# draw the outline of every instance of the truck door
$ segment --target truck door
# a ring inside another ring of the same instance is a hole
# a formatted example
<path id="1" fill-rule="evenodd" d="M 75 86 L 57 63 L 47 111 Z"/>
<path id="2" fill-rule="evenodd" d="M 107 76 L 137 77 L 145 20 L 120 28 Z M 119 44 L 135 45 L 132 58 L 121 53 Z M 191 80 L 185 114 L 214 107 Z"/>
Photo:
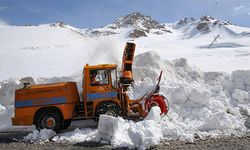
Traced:
<path id="1" fill-rule="evenodd" d="M 99 99 L 116 98 L 117 96 L 117 92 L 113 90 L 111 78 L 111 69 L 99 69 L 97 70 L 90 70 L 89 73 L 90 73 L 89 90 L 87 93 L 87 101 L 91 101 Z"/>

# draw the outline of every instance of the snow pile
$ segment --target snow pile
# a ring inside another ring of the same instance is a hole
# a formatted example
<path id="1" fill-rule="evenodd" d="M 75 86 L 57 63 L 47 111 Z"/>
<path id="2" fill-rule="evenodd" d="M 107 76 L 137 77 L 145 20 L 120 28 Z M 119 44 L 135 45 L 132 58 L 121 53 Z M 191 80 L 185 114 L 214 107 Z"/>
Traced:
<path id="1" fill-rule="evenodd" d="M 57 142 L 69 142 L 74 143 L 88 141 L 95 141 L 103 143 L 110 143 L 114 147 L 124 147 L 133 148 L 146 149 L 158 144 L 163 138 L 163 136 L 159 122 L 160 122 L 160 107 L 153 107 L 150 111 L 149 116 L 142 121 L 136 122 L 129 120 L 125 120 L 120 117 L 115 118 L 115 117 L 105 115 L 101 115 L 99 119 L 98 127 L 96 130 L 92 129 L 75 129 L 74 131 L 65 133 L 59 134 L 52 139 L 52 141 Z M 35 137 L 37 137 L 36 135 L 35 133 Z"/>
<path id="2" fill-rule="evenodd" d="M 111 145 L 112 145 L 116 147 L 122 147 L 137 148 L 141 149 L 150 148 L 150 146 L 157 145 L 163 137 L 160 126 L 157 122 L 159 122 L 160 114 L 160 109 L 159 107 L 155 107 L 150 110 L 149 116 L 142 121 L 138 122 L 128 121 L 121 118 L 120 117 L 116 118 L 104 115 L 101 116 L 99 121 L 98 128 L 98 135 L 101 140 L 105 140 L 111 143 Z"/>
<path id="3" fill-rule="evenodd" d="M 111 116 L 105 115 L 101 115 L 99 119 L 98 128 L 96 129 L 78 129 L 78 128 L 73 131 L 57 134 L 53 130 L 43 129 L 39 132 L 38 130 L 34 130 L 29 134 L 23 138 L 23 141 L 47 141 L 51 139 L 52 141 L 60 143 L 64 142 L 77 143 L 87 141 L 94 141 L 104 143 L 110 143 L 114 147 L 126 147 L 131 148 L 146 149 L 158 144 L 163 138 L 163 136 L 160 124 L 160 107 L 153 107 L 150 111 L 148 116 L 144 120 L 139 122 L 135 122 L 130 120 L 124 120 L 123 118 L 119 117 L 116 118 Z"/>
<path id="4" fill-rule="evenodd" d="M 240 103 L 245 102 L 243 101 L 249 100 L 249 93 L 245 91 L 239 89 L 235 89 L 232 95 L 232 97 L 238 101 Z"/>
<path id="5" fill-rule="evenodd" d="M 147 77 L 145 78 L 141 81 L 137 81 L 133 83 L 133 86 L 128 87 L 128 91 L 127 93 L 131 100 L 132 99 L 139 99 L 143 97 L 146 93 L 151 92 L 156 85 L 150 78 Z M 145 88 L 142 88 L 143 87 Z"/>
<path id="6" fill-rule="evenodd" d="M 159 113 L 159 109 L 155 108 L 150 113 L 143 121 L 136 122 L 125 120 L 120 117 L 116 118 L 108 116 L 101 116 L 97 130 L 89 129 L 77 129 L 71 132 L 59 134 L 52 139 L 54 142 L 72 142 L 95 141 L 110 143 L 113 147 L 124 147 L 145 149 L 157 144 L 163 139 L 178 139 L 193 142 L 196 137 L 202 138 L 213 137 L 220 135 L 240 134 L 246 132 L 250 126 L 249 120 L 250 110 L 250 71 L 235 71 L 230 74 L 219 72 L 203 72 L 195 67 L 189 65 L 186 59 L 182 58 L 171 61 L 164 60 L 155 52 L 149 52 L 138 55 L 135 59 L 135 64 L 133 72 L 136 80 L 133 88 L 131 87 L 128 93 L 130 97 L 135 98 L 141 97 L 155 85 L 155 81 L 159 75 L 160 71 L 163 70 L 160 92 L 168 98 L 170 105 L 170 109 L 169 114 L 165 117 L 160 119 Z M 68 77 L 56 78 L 46 78 L 32 79 L 37 83 L 42 83 L 67 80 L 76 80 L 80 86 L 81 81 L 78 74 Z M 10 93 L 22 83 L 20 80 L 11 80 L 4 83 L 1 88 L 2 92 L 11 95 Z M 26 139 L 39 139 L 39 133 L 35 131 Z M 6 109 L 2 105 L 1 110 L 2 117 L 6 114 Z M 7 95 L 5 100 L 9 99 Z"/>
<path id="7" fill-rule="evenodd" d="M 86 141 L 91 141 L 96 140 L 97 131 L 93 129 L 80 129 L 79 128 L 75 129 L 75 130 L 71 132 L 67 132 L 65 133 L 59 134 L 52 139 L 52 141 L 61 143 L 64 142 L 76 143 Z"/>
<path id="8" fill-rule="evenodd" d="M 158 106 L 154 107 L 153 107 L 151 111 L 150 109 L 150 111 L 146 117 L 146 118 L 143 119 L 146 120 L 152 120 L 156 122 L 156 123 L 160 123 L 161 119 L 160 113 L 161 115 L 161 111 L 160 107 L 156 107 Z"/>
<path id="9" fill-rule="evenodd" d="M 14 110 L 13 106 L 4 107 L 4 106 L 0 104 L 0 131 L 3 131 L 11 128 L 12 127 L 11 118 L 13 114 L 13 108 Z"/>
<path id="10" fill-rule="evenodd" d="M 245 70 L 247 71 L 242 70 L 238 70 L 233 72 L 232 73 L 231 77 L 232 79 L 232 83 L 235 89 L 236 88 L 241 89 L 241 90 L 250 91 L 250 80 L 249 75 L 250 77 L 250 70 Z"/>
<path id="11" fill-rule="evenodd" d="M 143 89 L 147 89 L 155 83 L 151 80 L 155 80 L 162 69 L 164 72 L 160 92 L 168 98 L 170 105 L 170 111 L 167 118 L 164 118 L 162 122 L 161 120 L 162 132 L 165 138 L 186 140 L 187 141 L 192 142 L 196 136 L 202 138 L 211 137 L 215 137 L 220 134 L 228 135 L 233 134 L 240 134 L 246 131 L 248 125 L 247 121 L 250 108 L 249 94 L 250 88 L 250 75 L 249 71 L 234 71 L 231 75 L 229 74 L 218 72 L 203 72 L 196 68 L 188 64 L 186 59 L 181 58 L 170 62 L 163 59 L 155 52 L 148 52 L 137 56 L 135 62 L 135 67 L 134 76 L 138 79 L 142 78 L 143 79 L 147 76 L 146 80 L 140 81 L 136 83 L 134 88 L 130 89 L 131 99 L 135 92 L 136 93 L 144 92 Z"/>
<path id="12" fill-rule="evenodd" d="M 52 130 L 47 129 L 43 129 L 39 131 L 37 130 L 33 130 L 32 133 L 30 133 L 22 139 L 25 141 L 31 141 L 44 140 L 42 141 L 48 140 L 55 136 L 56 134 L 56 132 Z"/>
<path id="13" fill-rule="evenodd" d="M 31 85 L 35 83 L 34 79 L 31 77 L 24 77 L 26 78 L 16 79 L 11 79 L 0 82 L 0 104 L 4 105 L 5 106 L 9 106 L 14 104 L 14 102 L 15 90 L 23 87 L 23 83 L 29 82 Z"/>

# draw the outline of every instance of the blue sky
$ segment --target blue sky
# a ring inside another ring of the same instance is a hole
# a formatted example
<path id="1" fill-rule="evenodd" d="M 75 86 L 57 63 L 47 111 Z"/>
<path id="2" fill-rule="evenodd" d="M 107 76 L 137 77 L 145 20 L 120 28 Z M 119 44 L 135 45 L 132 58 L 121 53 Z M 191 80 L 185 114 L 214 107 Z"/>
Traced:
<path id="1" fill-rule="evenodd" d="M 167 23 L 176 21 L 185 17 L 193 17 L 197 19 L 206 14 L 222 20 L 226 20 L 234 24 L 242 26 L 250 27 L 250 0 L 0 0 L 0 22 L 14 25 L 37 24 L 51 23 L 53 22 L 62 21 L 75 27 L 82 28 L 94 28 L 103 26 L 113 22 L 115 19 L 133 12 L 140 12 L 153 18 L 157 21 L 163 23 Z"/>

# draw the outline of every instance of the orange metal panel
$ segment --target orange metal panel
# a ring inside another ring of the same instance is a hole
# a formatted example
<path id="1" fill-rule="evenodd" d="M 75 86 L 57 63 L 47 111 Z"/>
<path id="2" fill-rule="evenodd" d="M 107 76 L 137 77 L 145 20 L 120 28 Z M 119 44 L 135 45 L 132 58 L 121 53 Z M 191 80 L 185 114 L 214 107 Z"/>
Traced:
<path id="1" fill-rule="evenodd" d="M 74 82 L 69 82 L 65 83 L 58 83 L 52 84 L 46 85 L 48 84 L 42 85 L 35 85 L 28 88 L 24 88 L 16 90 L 15 96 L 15 100 L 18 101 L 34 99 L 45 98 L 56 97 L 73 95 L 74 98 L 72 99 L 67 99 L 67 102 L 75 102 L 79 100 L 78 96 L 78 92 L 76 87 L 76 83 Z"/>
<path id="2" fill-rule="evenodd" d="M 122 65 L 122 77 L 127 77 L 132 79 L 132 70 L 132 65 L 134 57 L 135 47 L 136 45 L 133 43 L 127 42 L 125 48 L 123 52 Z M 131 74 L 130 76 L 129 74 L 128 76 L 128 71 L 131 72 L 130 74 Z M 129 68 L 125 67 L 127 66 L 131 66 Z"/>
<path id="3" fill-rule="evenodd" d="M 34 89 L 49 88 L 56 88 L 54 87 L 58 88 L 56 87 L 67 86 L 65 85 L 69 84 L 69 82 L 61 82 L 59 83 L 44 84 L 39 84 L 30 86 L 28 89 Z"/>
<path id="4" fill-rule="evenodd" d="M 12 118 L 12 124 L 15 125 L 31 125 L 33 124 L 33 120 L 36 112 L 41 108 L 50 107 L 50 106 L 54 106 L 60 109 L 62 113 L 64 120 L 70 119 L 74 117 L 73 114 L 75 106 L 75 104 L 73 103 L 69 104 L 53 105 L 49 105 L 37 107 L 28 107 L 16 108 L 15 111 L 15 116 L 16 117 Z"/>
<path id="5" fill-rule="evenodd" d="M 16 108 L 15 111 L 15 116 L 12 120 L 12 124 L 15 125 L 32 125 L 34 116 L 36 111 L 40 108 L 38 107 L 25 107 L 21 108 Z"/>
<path id="6" fill-rule="evenodd" d="M 13 125 L 31 125 L 33 122 L 34 116 L 37 111 L 41 108 L 47 107 L 54 106 L 60 109 L 65 120 L 66 119 L 70 119 L 73 117 L 74 111 L 75 106 L 79 103 L 80 103 L 80 99 L 79 96 L 75 82 L 64 82 L 62 83 L 48 84 L 38 85 L 34 85 L 28 88 L 24 88 L 17 90 L 16 89 L 15 98 L 15 116 L 13 119 Z"/>
<path id="7" fill-rule="evenodd" d="M 84 68 L 87 69 L 104 69 L 115 68 L 118 66 L 115 64 L 106 64 L 92 65 L 91 66 L 87 64 L 86 64 Z"/>
<path id="8" fill-rule="evenodd" d="M 59 109 L 61 110 L 64 117 L 64 120 L 71 119 L 75 116 L 73 116 L 74 112 L 75 104 L 73 103 L 69 103 L 71 104 L 66 104 L 58 105 Z"/>
<path id="9" fill-rule="evenodd" d="M 82 97 L 84 104 L 84 112 L 87 112 L 87 106 L 86 108 L 87 102 L 92 101 L 93 103 L 93 112 L 95 112 L 96 106 L 100 101 L 105 101 L 115 99 L 111 97 L 109 98 L 103 98 L 106 97 L 108 96 L 106 95 L 105 97 L 104 95 L 108 93 L 105 92 L 111 92 L 113 91 L 111 83 L 111 78 L 109 73 L 109 83 L 105 85 L 92 86 L 90 80 L 91 82 L 90 75 L 90 70 L 103 70 L 101 69 L 107 70 L 116 69 L 117 67 L 117 65 L 113 64 L 104 64 L 92 66 L 89 66 L 87 63 L 84 68 L 83 88 L 83 93 Z M 102 95 L 103 92 L 103 97 L 101 96 L 99 97 L 101 98 L 94 97 L 93 99 L 89 100 L 86 98 L 91 95 L 88 94 L 96 95 L 94 94 L 98 94 Z M 85 117 L 87 118 L 87 113 L 85 113 Z"/>

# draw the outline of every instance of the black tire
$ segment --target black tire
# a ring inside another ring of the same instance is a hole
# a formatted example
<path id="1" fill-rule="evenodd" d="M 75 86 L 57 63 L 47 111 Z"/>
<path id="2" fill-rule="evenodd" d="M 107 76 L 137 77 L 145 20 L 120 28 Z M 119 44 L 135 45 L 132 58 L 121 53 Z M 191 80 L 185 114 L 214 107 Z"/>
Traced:
<path id="1" fill-rule="evenodd" d="M 71 124 L 71 120 L 65 120 L 64 123 L 63 129 L 67 129 Z"/>
<path id="2" fill-rule="evenodd" d="M 121 114 L 121 110 L 119 106 L 114 103 L 110 102 L 106 102 L 102 104 L 98 107 L 97 106 L 96 112 L 96 116 L 95 114 L 96 120 L 97 121 L 99 120 L 99 116 L 103 114 L 109 115 L 115 117 L 119 116 Z"/>
<path id="3" fill-rule="evenodd" d="M 49 112 L 42 112 L 38 115 L 36 123 L 36 128 L 40 130 L 40 129 L 44 129 L 44 128 L 53 130 L 57 132 L 58 132 L 63 129 L 63 120 L 60 114 L 60 113 L 53 111 Z"/>

